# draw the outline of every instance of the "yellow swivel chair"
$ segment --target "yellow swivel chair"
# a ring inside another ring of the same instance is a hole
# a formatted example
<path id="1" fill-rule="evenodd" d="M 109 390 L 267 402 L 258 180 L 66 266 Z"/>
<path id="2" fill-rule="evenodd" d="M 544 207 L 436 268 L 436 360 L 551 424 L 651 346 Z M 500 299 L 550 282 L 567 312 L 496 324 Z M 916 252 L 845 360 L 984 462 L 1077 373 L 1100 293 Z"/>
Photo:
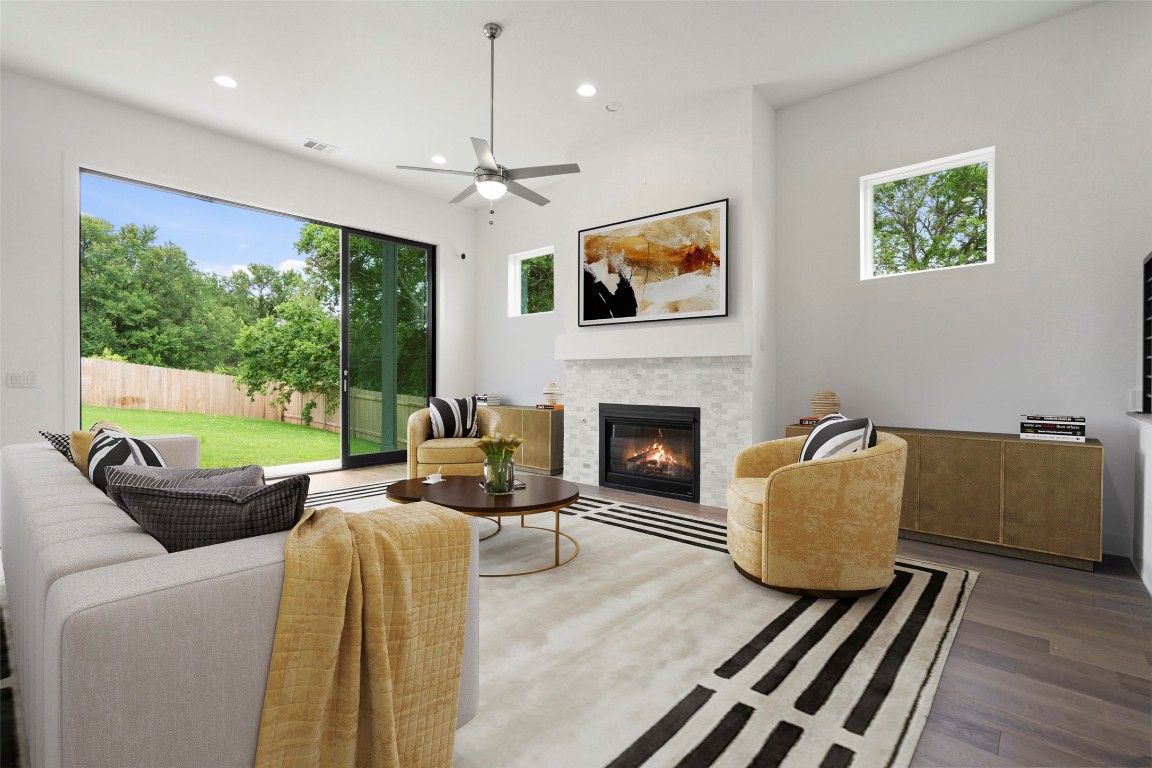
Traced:
<path id="1" fill-rule="evenodd" d="M 907 454 L 907 442 L 893 434 L 877 432 L 877 445 L 849 454 L 797 463 L 806 438 L 802 436 L 764 442 L 739 451 L 727 492 L 728 546 L 737 570 L 747 578 L 779 590 L 819 597 L 854 597 L 885 587 L 892 581 Z"/>
<path id="2" fill-rule="evenodd" d="M 422 477 L 438 471 L 445 475 L 483 475 L 484 452 L 472 445 L 477 442 L 478 437 L 457 437 L 433 438 L 430 411 L 427 407 L 413 413 L 409 418 L 407 430 L 407 470 L 408 478 Z M 477 409 L 478 436 L 493 435 L 500 429 L 500 414 L 492 408 L 482 406 Z"/>

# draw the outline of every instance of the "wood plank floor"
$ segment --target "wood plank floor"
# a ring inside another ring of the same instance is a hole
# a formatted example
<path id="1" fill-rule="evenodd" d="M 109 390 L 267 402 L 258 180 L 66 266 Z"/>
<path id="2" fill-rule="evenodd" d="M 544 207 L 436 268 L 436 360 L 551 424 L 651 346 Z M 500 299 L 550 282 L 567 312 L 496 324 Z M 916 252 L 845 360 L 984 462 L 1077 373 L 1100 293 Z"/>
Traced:
<path id="1" fill-rule="evenodd" d="M 976 570 L 980 573 L 945 667 L 931 713 L 911 764 L 915 766 L 1152 766 L 1152 600 L 1128 560 L 1109 558 L 1092 573 L 903 539 L 897 549 L 901 556 Z M 723 521 L 724 509 L 581 484 L 582 494 L 655 506 Z M 311 490 L 323 490 L 405 477 L 404 464 L 313 475 Z"/>

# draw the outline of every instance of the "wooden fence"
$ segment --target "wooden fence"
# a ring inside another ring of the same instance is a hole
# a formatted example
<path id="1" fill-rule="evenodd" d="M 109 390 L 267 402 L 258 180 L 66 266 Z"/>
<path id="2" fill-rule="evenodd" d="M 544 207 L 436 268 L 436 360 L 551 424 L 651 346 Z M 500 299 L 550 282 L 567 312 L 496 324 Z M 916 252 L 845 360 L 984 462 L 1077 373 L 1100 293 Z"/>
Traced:
<path id="1" fill-rule="evenodd" d="M 220 415 L 273 420 L 301 424 L 305 397 L 296 392 L 286 406 L 272 405 L 266 396 L 256 394 L 251 400 L 237 386 L 233 376 L 96 359 L 82 358 L 81 373 L 82 401 L 84 405 Z M 353 389 L 351 395 L 353 411 L 354 437 L 379 443 L 380 429 L 371 425 L 381 425 L 381 395 L 377 392 Z M 411 414 L 425 406 L 424 398 L 402 395 L 396 398 L 396 437 L 398 448 L 406 447 L 407 420 Z M 325 413 L 326 397 L 314 394 L 317 405 L 313 410 L 311 427 L 340 433 L 341 410 L 338 404 L 331 416 Z"/>

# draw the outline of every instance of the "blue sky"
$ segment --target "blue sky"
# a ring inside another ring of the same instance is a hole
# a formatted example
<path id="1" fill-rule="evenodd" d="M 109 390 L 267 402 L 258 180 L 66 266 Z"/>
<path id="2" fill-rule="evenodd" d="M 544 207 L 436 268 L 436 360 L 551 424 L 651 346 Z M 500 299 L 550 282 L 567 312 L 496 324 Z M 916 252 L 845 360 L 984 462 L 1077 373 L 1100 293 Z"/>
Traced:
<path id="1" fill-rule="evenodd" d="M 293 246 L 304 222 L 290 217 L 258 212 L 225 204 L 208 202 L 195 198 L 86 173 L 81 175 L 81 212 L 106 220 L 118 228 L 125 224 L 153 225 L 157 227 L 157 243 L 171 242 L 181 247 L 200 270 L 224 274 L 251 263 L 269 264 L 281 269 L 293 268 L 302 272 L 303 264 Z"/>

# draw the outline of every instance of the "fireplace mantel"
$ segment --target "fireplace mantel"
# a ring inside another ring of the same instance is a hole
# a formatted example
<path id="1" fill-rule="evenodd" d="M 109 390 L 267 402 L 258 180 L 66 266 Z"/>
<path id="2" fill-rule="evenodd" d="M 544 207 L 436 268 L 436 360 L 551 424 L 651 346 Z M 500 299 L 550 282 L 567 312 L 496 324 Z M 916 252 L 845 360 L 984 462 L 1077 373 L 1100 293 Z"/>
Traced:
<path id="1" fill-rule="evenodd" d="M 586 360 L 652 358 L 684 358 L 752 355 L 752 345 L 744 322 L 709 322 L 665 321 L 661 322 L 615 325 L 584 329 L 556 336 L 555 358 L 559 360 Z"/>

